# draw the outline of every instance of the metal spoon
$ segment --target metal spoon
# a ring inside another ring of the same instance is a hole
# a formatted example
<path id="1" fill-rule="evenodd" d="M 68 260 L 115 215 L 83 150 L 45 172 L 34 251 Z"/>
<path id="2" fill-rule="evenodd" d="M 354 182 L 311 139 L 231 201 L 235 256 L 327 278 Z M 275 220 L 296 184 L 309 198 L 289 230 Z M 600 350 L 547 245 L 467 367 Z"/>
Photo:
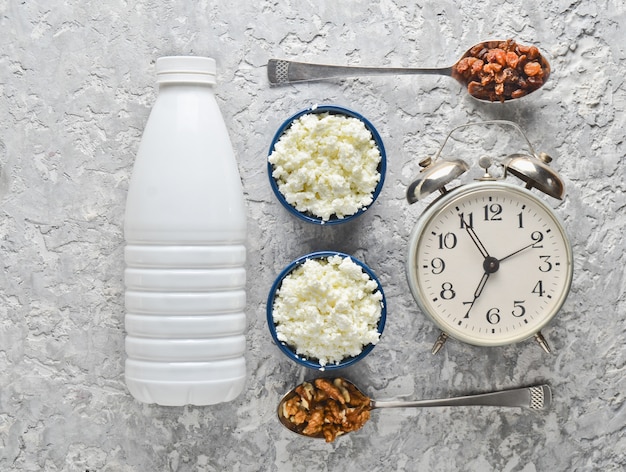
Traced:
<path id="1" fill-rule="evenodd" d="M 521 45 L 510 39 L 505 41 L 487 41 L 479 43 L 471 48 L 452 66 L 440 68 L 409 68 L 344 66 L 306 63 L 272 58 L 268 62 L 268 77 L 271 85 L 279 85 L 335 78 L 394 74 L 399 75 L 425 74 L 450 76 L 466 87 L 469 94 L 479 100 L 501 102 L 522 97 L 538 89 L 547 81 L 550 74 L 550 65 L 536 47 Z"/>
<path id="2" fill-rule="evenodd" d="M 343 392 L 345 404 L 339 406 L 345 409 L 352 407 L 368 412 L 374 409 L 387 408 L 469 406 L 520 407 L 535 410 L 546 410 L 551 406 L 552 396 L 550 387 L 544 384 L 507 390 L 451 398 L 409 401 L 380 401 L 371 399 L 364 394 L 351 382 L 342 378 L 336 379 L 317 379 L 301 384 L 285 394 L 279 403 L 277 410 L 278 419 L 286 428 L 298 434 L 310 437 L 321 438 L 325 437 L 323 431 L 306 432 L 307 422 L 298 424 L 294 423 L 293 409 L 296 404 L 299 409 L 305 408 L 306 414 L 318 407 L 324 408 L 325 415 L 330 409 L 327 402 L 335 396 L 328 397 L 319 401 L 305 396 L 305 405 L 301 402 L 303 389 L 306 384 L 312 385 L 319 390 L 317 382 L 322 380 L 336 387 L 338 380 L 343 387 L 338 390 L 347 390 L 348 396 L 352 395 L 354 405 L 347 401 Z M 341 434 L 358 429 L 369 419 L 369 412 L 364 421 L 355 428 L 348 427 L 346 431 L 340 431 Z"/>

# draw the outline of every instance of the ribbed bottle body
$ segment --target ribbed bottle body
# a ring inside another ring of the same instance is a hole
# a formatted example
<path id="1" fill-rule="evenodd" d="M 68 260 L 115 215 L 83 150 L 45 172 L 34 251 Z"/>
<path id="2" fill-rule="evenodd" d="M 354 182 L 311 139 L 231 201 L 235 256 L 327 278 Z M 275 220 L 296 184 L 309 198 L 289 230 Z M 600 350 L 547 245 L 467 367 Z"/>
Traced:
<path id="1" fill-rule="evenodd" d="M 125 270 L 126 384 L 132 395 L 142 402 L 166 405 L 208 405 L 232 400 L 242 391 L 246 376 L 245 354 L 246 256 L 246 221 L 243 191 L 231 143 L 210 83 L 188 79 L 184 70 L 172 81 L 161 83 L 158 96 L 146 125 L 133 170 L 127 200 L 124 227 L 125 241 Z"/>

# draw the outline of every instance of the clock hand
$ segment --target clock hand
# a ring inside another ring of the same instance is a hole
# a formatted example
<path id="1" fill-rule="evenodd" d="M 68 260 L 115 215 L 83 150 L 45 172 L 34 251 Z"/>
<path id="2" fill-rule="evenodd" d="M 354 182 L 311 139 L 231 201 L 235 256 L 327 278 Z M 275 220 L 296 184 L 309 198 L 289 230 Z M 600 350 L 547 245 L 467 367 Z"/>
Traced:
<path id="1" fill-rule="evenodd" d="M 470 305 L 464 317 L 464 318 L 468 318 L 471 310 L 476 301 L 481 295 L 483 290 L 490 275 L 490 272 L 485 271 L 479 282 L 479 283 L 475 291 L 473 300 L 470 302 L 464 302 Z"/>
<path id="2" fill-rule="evenodd" d="M 501 262 L 535 245 L 537 243 L 535 242 L 532 243 L 527 245 L 515 251 L 504 257 L 499 259 L 499 262 Z"/>
<path id="3" fill-rule="evenodd" d="M 486 258 L 490 257 L 488 252 L 483 244 L 478 237 L 472 226 L 463 222 L 466 229 L 470 237 L 480 252 L 483 257 Z"/>
<path id="4" fill-rule="evenodd" d="M 483 262 L 483 266 L 484 272 L 475 291 L 474 295 L 474 299 L 470 302 L 464 302 L 464 304 L 468 304 L 470 305 L 464 318 L 469 318 L 469 314 L 473 306 L 482 293 L 489 277 L 493 273 L 499 271 L 499 261 L 495 258 L 490 256 L 485 258 Z"/>

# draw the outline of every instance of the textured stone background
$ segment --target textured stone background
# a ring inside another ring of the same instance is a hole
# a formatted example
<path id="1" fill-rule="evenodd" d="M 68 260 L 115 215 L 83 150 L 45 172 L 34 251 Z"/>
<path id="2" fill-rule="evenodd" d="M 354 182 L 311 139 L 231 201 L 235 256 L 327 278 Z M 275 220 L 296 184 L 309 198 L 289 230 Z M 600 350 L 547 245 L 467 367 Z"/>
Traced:
<path id="1" fill-rule="evenodd" d="M 329 470 L 608 471 L 626 468 L 626 314 L 624 242 L 625 205 L 626 8 L 622 0 L 478 0 L 471 2 L 402 0 L 322 2 L 290 0 L 210 2 L 0 0 L 0 433 L 0 471 L 180 471 Z M 249 382 L 237 400 L 221 406 L 168 408 L 139 404 L 127 393 L 123 380 L 123 212 L 128 181 L 141 134 L 155 96 L 154 59 L 171 53 L 215 56 L 219 69 L 218 97 L 235 146 L 246 193 L 249 220 L 248 355 Z M 533 342 L 487 350 L 450 342 L 436 358 L 428 352 L 437 332 L 418 310 L 407 289 L 403 267 L 408 235 L 424 205 L 407 206 L 403 195 L 420 158 L 433 153 L 453 125 L 488 118 L 513 119 L 523 127 L 538 150 L 550 153 L 566 184 L 567 197 L 561 202 L 547 199 L 561 217 L 574 242 L 575 270 L 572 292 L 558 318 L 544 331 L 555 352 L 547 357 Z M 310 373 L 290 364 L 271 342 L 265 324 L 265 298 L 274 276 L 293 258 L 315 249 L 338 249 L 362 258 L 377 272 L 385 287 L 389 308 L 388 326 L 379 345 L 366 360 L 346 373 L 376 397 L 427 398 L 548 381 L 556 394 L 554 408 L 546 414 L 484 409 L 378 411 L 364 430 L 330 445 L 294 437 L 278 425 L 273 413 L 280 394 Z M 315 228 L 294 220 L 277 204 L 266 179 L 265 158 L 274 130 L 291 113 L 315 103 L 336 103 L 362 112 L 378 127 L 387 147 L 389 166 L 385 189 L 377 203 L 361 220 L 341 228 Z M 449 78 L 428 76 L 357 79 L 269 89 L 265 65 L 270 56 L 365 65 L 450 65 L 471 45 L 484 39 L 508 37 L 539 45 L 552 62 L 553 74 L 547 87 L 527 99 L 505 105 L 476 103 Z"/>

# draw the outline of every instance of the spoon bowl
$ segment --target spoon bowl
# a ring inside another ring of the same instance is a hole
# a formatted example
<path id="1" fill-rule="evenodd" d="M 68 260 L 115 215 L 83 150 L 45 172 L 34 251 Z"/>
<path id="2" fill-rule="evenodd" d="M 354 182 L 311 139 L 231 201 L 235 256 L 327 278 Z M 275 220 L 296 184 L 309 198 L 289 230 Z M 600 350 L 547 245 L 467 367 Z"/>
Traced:
<path id="1" fill-rule="evenodd" d="M 541 88 L 550 77 L 550 66 L 547 60 L 539 51 L 537 47 L 518 44 L 512 38 L 504 41 L 494 40 L 481 42 L 468 49 L 458 61 L 450 67 L 434 68 L 361 67 L 318 64 L 272 59 L 268 60 L 268 78 L 271 85 L 280 85 L 345 77 L 384 75 L 408 75 L 421 74 L 450 76 L 462 84 L 470 95 L 478 100 L 492 102 L 503 102 L 523 97 Z"/>
<path id="2" fill-rule="evenodd" d="M 304 436 L 315 438 L 323 438 L 328 442 L 332 442 L 339 436 L 360 429 L 369 419 L 371 410 L 385 408 L 467 406 L 517 407 L 535 410 L 545 410 L 550 407 L 552 398 L 551 389 L 546 384 L 450 398 L 412 401 L 379 401 L 369 398 L 350 381 L 340 378 L 318 378 L 300 384 L 283 396 L 277 407 L 277 416 L 282 425 L 291 431 Z"/>

